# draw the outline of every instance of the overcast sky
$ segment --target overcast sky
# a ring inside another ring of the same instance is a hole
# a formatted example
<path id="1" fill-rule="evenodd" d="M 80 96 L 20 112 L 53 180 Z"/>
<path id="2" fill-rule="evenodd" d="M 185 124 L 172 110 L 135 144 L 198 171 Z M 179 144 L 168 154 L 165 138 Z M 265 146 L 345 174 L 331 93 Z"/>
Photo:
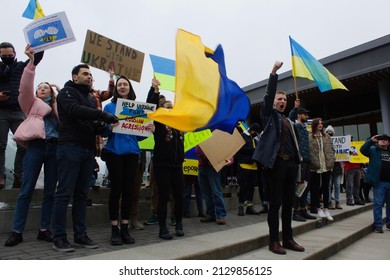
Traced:
<path id="1" fill-rule="evenodd" d="M 61 86 L 71 78 L 70 74 L 72 67 L 80 63 L 86 33 L 88 29 L 145 53 L 145 57 L 141 81 L 133 83 L 139 101 L 145 101 L 153 74 L 149 54 L 175 59 L 175 39 L 177 30 L 181 28 L 200 36 L 204 45 L 214 49 L 220 43 L 224 49 L 228 77 L 243 87 L 267 78 L 274 61 L 279 60 L 283 61 L 284 65 L 280 72 L 291 70 L 291 56 L 288 36 L 290 35 L 316 58 L 319 59 L 383 36 L 389 33 L 389 22 L 390 0 L 330 0 L 324 1 L 302 0 L 186 0 L 111 0 L 107 1 L 85 0 L 39 0 L 46 15 L 65 11 L 76 38 L 75 42 L 47 50 L 43 59 L 37 69 L 36 83 L 43 81 L 57 83 Z M 26 43 L 22 29 L 32 21 L 21 16 L 29 0 L 9 1 L 2 8 L 0 20 L 1 32 L 1 41 L 8 41 L 14 44 L 19 61 L 28 59 L 23 53 Z M 101 70 L 92 67 L 92 72 L 96 80 L 95 87 L 99 89 L 106 89 L 108 74 Z M 165 93 L 172 100 L 173 95 Z"/>

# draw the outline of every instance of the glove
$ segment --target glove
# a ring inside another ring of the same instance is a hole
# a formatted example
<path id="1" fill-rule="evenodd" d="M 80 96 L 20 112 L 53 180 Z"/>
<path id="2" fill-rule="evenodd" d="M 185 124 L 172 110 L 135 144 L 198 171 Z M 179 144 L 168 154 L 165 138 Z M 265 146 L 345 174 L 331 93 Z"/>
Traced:
<path id="1" fill-rule="evenodd" d="M 101 111 L 100 115 L 101 116 L 99 117 L 107 123 L 116 123 L 118 122 L 118 118 L 114 115 L 110 113 L 103 111 Z"/>

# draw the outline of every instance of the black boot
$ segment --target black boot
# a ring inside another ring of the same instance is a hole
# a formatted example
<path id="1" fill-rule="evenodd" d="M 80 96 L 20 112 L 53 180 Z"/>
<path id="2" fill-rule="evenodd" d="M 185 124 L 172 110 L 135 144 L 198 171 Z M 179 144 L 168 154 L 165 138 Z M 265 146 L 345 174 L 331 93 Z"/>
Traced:
<path id="1" fill-rule="evenodd" d="M 244 206 L 242 205 L 241 204 L 238 208 L 238 216 L 244 216 L 245 215 L 244 210 Z"/>
<path id="2" fill-rule="evenodd" d="M 131 244 L 135 243 L 135 242 L 134 238 L 130 235 L 129 230 L 129 225 L 127 224 L 121 224 L 121 229 L 120 229 L 122 241 L 125 244 Z"/>
<path id="3" fill-rule="evenodd" d="M 177 236 L 182 237 L 180 236 L 184 236 L 183 225 L 182 227 L 182 222 L 177 222 L 175 227 L 176 235 Z"/>
<path id="4" fill-rule="evenodd" d="M 249 205 L 251 206 L 247 206 L 246 210 L 246 214 L 253 215 L 259 215 L 260 213 L 260 211 L 257 211 L 254 207 L 253 205 Z"/>
<path id="5" fill-rule="evenodd" d="M 111 245 L 121 245 L 123 244 L 118 225 L 112 225 L 111 241 Z"/>
<path id="6" fill-rule="evenodd" d="M 21 188 L 22 181 L 21 178 L 20 178 L 16 175 L 14 173 L 14 179 L 12 188 Z"/>
<path id="7" fill-rule="evenodd" d="M 268 205 L 266 204 L 267 205 L 263 205 L 263 209 L 258 213 L 260 214 L 267 214 L 268 212 Z"/>
<path id="8" fill-rule="evenodd" d="M 162 239 L 168 240 L 173 238 L 173 237 L 169 232 L 166 226 L 164 227 L 160 227 L 159 232 L 159 237 Z"/>

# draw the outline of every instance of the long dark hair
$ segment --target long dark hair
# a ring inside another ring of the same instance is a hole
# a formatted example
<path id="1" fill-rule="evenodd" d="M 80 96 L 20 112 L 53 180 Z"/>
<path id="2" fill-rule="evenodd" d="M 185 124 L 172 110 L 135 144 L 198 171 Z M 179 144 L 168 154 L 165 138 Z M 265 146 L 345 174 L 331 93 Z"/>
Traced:
<path id="1" fill-rule="evenodd" d="M 323 125 L 322 118 L 314 118 L 311 124 L 312 130 L 312 135 L 313 139 L 317 130 L 317 128 L 320 122 L 321 121 Z M 325 136 L 325 133 L 323 128 L 321 131 L 322 136 Z"/>
<path id="2" fill-rule="evenodd" d="M 129 93 L 127 99 L 131 100 L 135 100 L 136 99 L 136 95 L 131 83 L 129 79 L 125 76 L 121 75 L 116 81 L 114 94 L 112 100 L 110 100 L 114 103 L 116 103 L 118 98 L 121 98 L 118 92 L 117 91 L 117 85 L 119 80 L 121 79 L 125 79 L 129 84 L 130 90 L 129 88 Z"/>

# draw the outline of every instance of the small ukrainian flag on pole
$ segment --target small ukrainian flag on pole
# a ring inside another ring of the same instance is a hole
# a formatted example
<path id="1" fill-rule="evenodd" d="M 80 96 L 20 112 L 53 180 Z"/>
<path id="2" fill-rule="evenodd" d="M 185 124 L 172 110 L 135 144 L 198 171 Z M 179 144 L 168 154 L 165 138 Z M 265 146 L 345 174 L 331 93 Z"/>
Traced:
<path id="1" fill-rule="evenodd" d="M 23 17 L 31 19 L 36 20 L 45 16 L 45 15 L 38 1 L 36 0 L 30 0 L 28 5 L 23 14 L 22 15 Z"/>

